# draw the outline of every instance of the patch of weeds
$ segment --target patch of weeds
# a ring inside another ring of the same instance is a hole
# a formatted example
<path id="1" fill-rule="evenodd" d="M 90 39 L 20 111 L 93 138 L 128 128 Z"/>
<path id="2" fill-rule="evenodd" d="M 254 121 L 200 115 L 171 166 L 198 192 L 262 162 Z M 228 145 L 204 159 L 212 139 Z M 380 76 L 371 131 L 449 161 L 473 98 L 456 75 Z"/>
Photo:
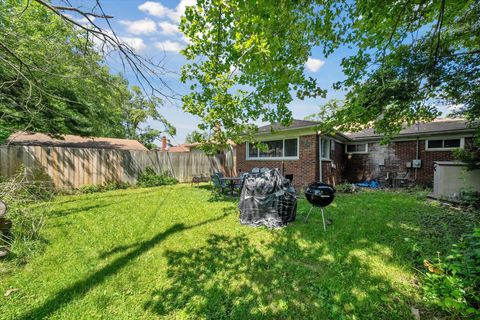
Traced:
<path id="1" fill-rule="evenodd" d="M 141 187 L 152 187 L 166 185 L 172 185 L 178 183 L 178 180 L 166 173 L 157 174 L 152 168 L 146 168 L 144 172 L 143 172 L 139 175 L 137 184 Z"/>
<path id="2" fill-rule="evenodd" d="M 5 180 L 0 183 L 0 198 L 8 205 L 8 211 L 5 217 L 12 222 L 12 228 L 7 232 L 3 233 L 1 241 L 9 247 L 9 251 L 8 259 L 16 263 L 21 264 L 25 263 L 37 252 L 43 247 L 43 241 L 40 234 L 41 230 L 44 225 L 47 215 L 47 204 L 55 195 L 50 183 L 40 173 L 21 167 L 18 171 L 12 178 Z"/>
<path id="3" fill-rule="evenodd" d="M 449 255 L 444 258 L 440 258 L 440 255 L 432 262 L 425 260 L 424 265 L 427 270 L 424 275 L 423 286 L 424 299 L 427 304 L 433 307 L 437 307 L 457 318 L 476 318 L 480 317 L 480 228 L 476 228 L 473 233 L 462 238 L 460 242 L 452 247 Z"/>
<path id="4" fill-rule="evenodd" d="M 358 189 L 354 184 L 350 183 L 342 183 L 335 185 L 335 187 L 336 191 L 340 193 L 353 193 L 357 191 Z"/>
<path id="5" fill-rule="evenodd" d="M 82 194 L 87 194 L 101 192 L 117 190 L 132 188 L 134 186 L 130 184 L 123 182 L 111 182 L 106 184 L 98 185 L 93 184 L 89 185 L 85 185 L 79 188 L 78 192 Z"/>
<path id="6" fill-rule="evenodd" d="M 462 205 L 468 208 L 473 209 L 480 209 L 480 192 L 477 191 L 472 189 L 461 189 L 460 194 L 460 200 Z"/>
<path id="7" fill-rule="evenodd" d="M 405 193 L 406 192 L 415 196 L 417 199 L 422 200 L 426 199 L 428 195 L 432 192 L 432 189 L 424 186 L 418 185 L 416 185 L 413 187 L 405 189 Z"/>
<path id="8" fill-rule="evenodd" d="M 421 237 L 428 240 L 429 239 L 436 242 L 437 251 L 444 252 L 445 248 L 444 244 L 449 244 L 457 242 L 464 234 L 469 233 L 473 230 L 474 226 L 480 223 L 480 218 L 478 212 L 460 211 L 444 209 L 445 210 L 427 212 L 421 215 L 420 220 L 422 226 L 420 231 Z"/>

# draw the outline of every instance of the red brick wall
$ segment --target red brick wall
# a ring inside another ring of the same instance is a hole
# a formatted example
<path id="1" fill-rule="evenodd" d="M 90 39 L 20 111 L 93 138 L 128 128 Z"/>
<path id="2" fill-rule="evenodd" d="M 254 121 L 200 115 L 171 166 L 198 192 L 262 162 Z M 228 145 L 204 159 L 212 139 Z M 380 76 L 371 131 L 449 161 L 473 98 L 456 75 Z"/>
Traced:
<path id="1" fill-rule="evenodd" d="M 311 183 L 319 180 L 319 168 L 318 164 L 319 156 L 319 152 L 318 148 L 319 142 L 318 136 L 314 135 L 300 136 L 299 147 L 299 160 L 283 160 L 283 164 L 281 160 L 246 160 L 246 144 L 238 145 L 236 150 L 237 160 L 237 169 L 242 172 L 249 171 L 255 167 L 279 168 L 284 175 L 290 174 L 294 175 L 293 184 L 299 190 Z M 335 185 L 341 182 L 343 177 L 345 168 L 344 151 L 344 145 L 335 141 L 335 147 L 330 156 L 331 160 L 322 162 L 323 181 L 327 183 Z"/>
<path id="2" fill-rule="evenodd" d="M 421 168 L 415 169 L 406 167 L 406 163 L 416 159 L 416 141 L 405 141 L 393 142 L 388 145 L 382 146 L 378 143 L 368 143 L 368 154 L 352 154 L 351 160 L 345 155 L 345 164 L 344 179 L 351 182 L 368 179 L 378 179 L 382 181 L 387 177 L 387 172 L 391 177 L 392 173 L 400 177 L 403 176 L 409 180 L 418 184 L 429 186 L 433 185 L 434 161 L 450 161 L 454 160 L 453 151 L 425 151 L 425 140 L 419 140 L 419 154 L 418 158 L 422 161 Z M 466 138 L 466 144 L 470 140 Z M 383 158 L 383 165 L 381 164 Z"/>
<path id="3" fill-rule="evenodd" d="M 255 167 L 262 168 L 260 167 L 277 168 L 285 175 L 293 173 L 293 183 L 296 189 L 298 190 L 317 180 L 319 169 L 317 164 L 318 162 L 318 139 L 316 135 L 299 136 L 299 160 L 246 160 L 246 144 L 241 144 L 236 146 L 237 164 L 237 169 L 241 172 L 249 171 Z"/>
<path id="4" fill-rule="evenodd" d="M 425 140 L 419 140 L 419 158 L 423 161 L 420 169 L 407 168 L 406 163 L 416 159 L 416 141 L 401 141 L 382 146 L 378 143 L 369 143 L 367 154 L 353 154 L 350 160 L 345 152 L 345 144 L 335 142 L 335 147 L 331 154 L 331 160 L 322 161 L 322 173 L 323 182 L 335 185 L 342 182 L 354 182 L 367 179 L 377 179 L 384 182 L 387 175 L 392 176 L 403 177 L 421 185 L 432 185 L 434 171 L 433 167 L 434 161 L 454 161 L 453 153 L 449 151 L 425 151 Z M 314 135 L 300 136 L 299 149 L 299 160 L 246 160 L 246 144 L 236 146 L 237 169 L 242 172 L 249 171 L 255 167 L 279 168 L 284 175 L 294 174 L 294 185 L 298 190 L 319 179 L 318 152 L 318 136 Z M 464 143 L 470 143 L 468 137 Z"/>

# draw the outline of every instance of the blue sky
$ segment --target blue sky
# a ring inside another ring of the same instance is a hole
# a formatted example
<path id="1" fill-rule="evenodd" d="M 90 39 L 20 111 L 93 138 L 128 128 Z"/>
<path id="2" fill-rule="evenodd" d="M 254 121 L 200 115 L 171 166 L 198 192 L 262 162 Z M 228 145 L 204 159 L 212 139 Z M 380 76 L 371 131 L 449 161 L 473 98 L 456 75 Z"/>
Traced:
<path id="1" fill-rule="evenodd" d="M 142 55 L 149 58 L 160 58 L 165 56 L 164 64 L 172 73 L 165 77 L 168 83 L 175 92 L 182 94 L 187 91 L 187 87 L 179 81 L 178 75 L 180 68 L 186 61 L 178 51 L 186 45 L 185 39 L 177 29 L 180 17 L 186 5 L 192 4 L 195 0 L 179 0 L 144 1 L 130 0 L 126 1 L 110 0 L 102 0 L 102 5 L 106 13 L 115 17 L 111 21 L 114 31 Z M 294 118 L 300 119 L 319 110 L 319 106 L 327 100 L 335 98 L 341 99 L 345 93 L 332 90 L 332 84 L 344 78 L 340 63 L 341 59 L 352 52 L 345 48 L 341 48 L 327 58 L 322 55 L 320 49 L 314 47 L 310 58 L 305 67 L 307 75 L 317 78 L 319 87 L 329 90 L 326 99 L 319 99 L 295 100 L 289 106 L 293 113 Z M 183 143 L 186 135 L 196 129 L 198 121 L 196 117 L 181 110 L 181 102 L 166 103 L 160 112 L 177 128 L 177 135 L 171 140 L 174 144 Z M 133 85 L 135 81 L 132 73 L 127 72 L 123 74 Z M 123 72 L 116 63 L 111 63 L 112 72 Z M 151 127 L 162 128 L 158 123 L 150 122 Z"/>

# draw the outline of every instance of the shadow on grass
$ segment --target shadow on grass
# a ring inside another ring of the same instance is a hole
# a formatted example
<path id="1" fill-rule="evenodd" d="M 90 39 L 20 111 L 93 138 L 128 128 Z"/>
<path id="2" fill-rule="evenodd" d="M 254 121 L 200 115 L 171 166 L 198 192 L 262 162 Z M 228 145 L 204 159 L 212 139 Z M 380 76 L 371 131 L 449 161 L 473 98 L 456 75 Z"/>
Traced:
<path id="1" fill-rule="evenodd" d="M 418 302 L 413 288 L 409 284 L 411 274 L 404 262 L 410 260 L 408 244 L 402 242 L 405 237 L 415 238 L 418 232 L 411 219 L 403 217 L 405 212 L 394 211 L 404 205 L 404 201 L 392 199 L 389 204 L 392 211 L 381 215 L 374 206 L 365 206 L 360 214 L 348 217 L 332 214 L 336 224 L 324 233 L 321 224 L 321 216 L 313 216 L 308 224 L 298 221 L 281 230 L 272 231 L 273 239 L 267 242 L 253 240 L 245 235 L 232 236 L 211 235 L 206 245 L 185 251 L 167 251 L 165 255 L 168 265 L 168 282 L 153 292 L 150 300 L 143 307 L 161 317 L 173 318 L 186 314 L 193 318 L 222 319 L 339 319 L 348 318 L 371 319 L 407 319 L 412 317 L 410 307 Z"/>
<path id="2" fill-rule="evenodd" d="M 149 240 L 133 245 L 135 249 L 124 255 L 116 259 L 99 270 L 82 280 L 76 282 L 70 286 L 60 291 L 53 297 L 45 302 L 40 306 L 23 315 L 18 319 L 44 319 L 49 317 L 63 306 L 76 299 L 80 298 L 128 265 L 131 261 L 150 250 L 170 236 L 175 233 L 181 232 L 223 219 L 227 215 L 224 214 L 218 217 L 204 221 L 195 225 L 187 226 L 183 224 L 176 224 L 169 228 L 163 232 L 158 234 Z M 109 252 L 104 255 L 107 255 L 126 250 L 133 246 L 129 246 L 124 248 L 118 248 L 114 249 L 115 252 Z"/>
<path id="3" fill-rule="evenodd" d="M 177 312 L 185 312 L 194 318 L 217 319 L 314 319 L 341 318 L 347 315 L 364 318 L 404 319 L 409 317 L 408 309 L 405 305 L 411 298 L 400 293 L 387 281 L 381 276 L 372 274 L 372 270 L 360 258 L 349 254 L 353 247 L 334 255 L 335 267 L 330 263 L 317 261 L 329 251 L 325 248 L 313 251 L 302 250 L 298 244 L 287 237 L 278 239 L 276 243 L 261 249 L 256 248 L 244 235 L 235 237 L 211 235 L 206 246 L 183 252 L 167 251 L 169 286 L 153 291 L 152 300 L 145 304 L 145 308 L 155 313 L 160 317 L 175 317 Z M 272 251 L 272 255 L 264 253 Z"/>
<path id="4" fill-rule="evenodd" d="M 238 191 L 234 191 L 233 196 L 230 191 L 231 190 L 226 190 L 222 193 L 214 188 L 211 184 L 204 184 L 200 185 L 196 185 L 195 188 L 201 190 L 209 191 L 210 193 L 210 197 L 208 201 L 211 202 L 237 202 L 240 196 Z"/>

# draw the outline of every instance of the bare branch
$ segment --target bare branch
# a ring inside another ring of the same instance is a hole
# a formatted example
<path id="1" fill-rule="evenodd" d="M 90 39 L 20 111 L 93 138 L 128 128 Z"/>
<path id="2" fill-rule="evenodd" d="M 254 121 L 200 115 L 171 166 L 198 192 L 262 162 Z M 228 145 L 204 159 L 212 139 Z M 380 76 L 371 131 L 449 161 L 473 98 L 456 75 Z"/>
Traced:
<path id="1" fill-rule="evenodd" d="M 439 18 L 438 18 L 434 33 L 434 36 L 437 35 L 437 39 L 436 44 L 434 56 L 433 69 L 435 69 L 436 65 L 437 65 L 441 38 L 441 31 L 443 23 L 444 14 L 445 8 L 445 0 L 442 0 L 440 4 L 440 9 Z"/>
<path id="2" fill-rule="evenodd" d="M 79 9 L 74 7 L 56 6 L 51 6 L 54 8 L 60 11 L 71 11 L 76 12 L 81 15 L 85 17 L 92 17 L 104 19 L 112 19 L 113 17 L 114 16 L 105 15 L 101 15 L 89 12 L 85 12 Z M 42 2 L 44 1 L 38 0 L 34 0 L 38 2 Z"/>

